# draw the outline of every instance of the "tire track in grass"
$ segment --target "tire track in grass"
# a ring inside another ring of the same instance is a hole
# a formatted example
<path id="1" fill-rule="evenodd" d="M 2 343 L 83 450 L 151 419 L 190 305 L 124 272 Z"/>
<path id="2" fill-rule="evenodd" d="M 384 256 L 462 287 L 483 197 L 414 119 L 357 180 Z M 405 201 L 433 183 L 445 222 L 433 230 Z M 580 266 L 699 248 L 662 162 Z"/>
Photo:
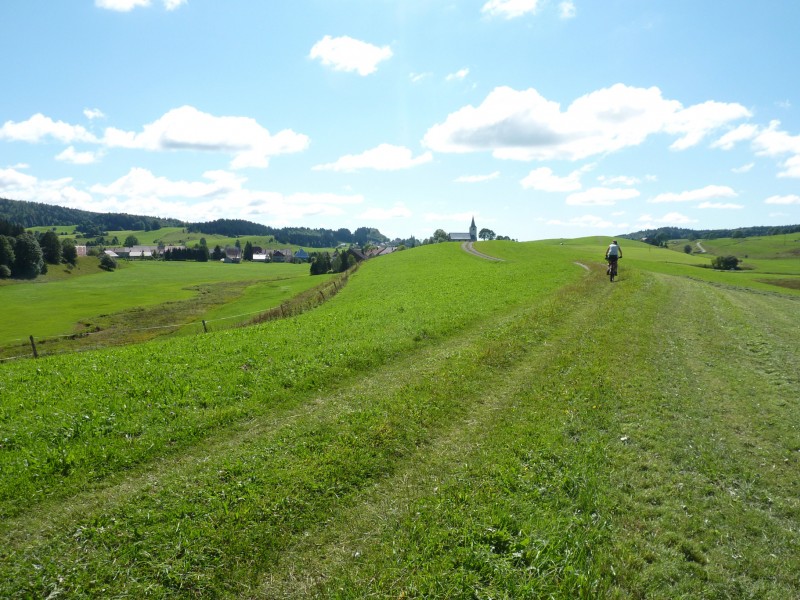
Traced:
<path id="1" fill-rule="evenodd" d="M 124 555 L 127 521 L 141 509 L 140 504 L 170 502 L 214 478 L 208 474 L 225 470 L 225 465 L 253 448 L 291 437 L 298 439 L 317 428 L 342 427 L 346 432 L 348 415 L 357 415 L 373 394 L 402 396 L 405 389 L 425 389 L 446 381 L 450 363 L 469 363 L 479 370 L 481 353 L 486 351 L 484 337 L 506 324 L 515 322 L 526 308 L 490 320 L 479 329 L 422 349 L 415 355 L 371 373 L 364 379 L 345 384 L 337 391 L 318 397 L 311 402 L 238 424 L 175 457 L 158 460 L 127 475 L 112 477 L 106 487 L 54 502 L 43 502 L 34 513 L 8 520 L 2 525 L 0 544 L 3 561 L 14 565 L 15 580 L 6 582 L 7 592 L 25 584 L 35 564 L 47 563 L 44 572 L 36 575 L 38 590 L 69 590 L 69 581 L 61 583 L 62 573 L 87 572 L 99 567 L 97 560 L 112 561 L 115 575 L 106 574 L 108 585 L 126 569 L 135 571 L 134 580 L 147 578 L 148 569 L 130 562 L 130 556 Z M 507 348 L 506 340 L 493 340 L 494 355 L 487 359 L 504 362 L 508 353 L 517 351 L 514 347 Z M 423 430 L 417 438 L 417 444 L 428 444 L 441 424 L 426 423 L 422 414 Z M 186 583 L 218 589 L 227 573 L 205 574 L 206 580 Z M 465 399 L 464 404 L 446 409 L 445 414 L 455 416 L 480 403 L 482 399 Z M 413 459 L 419 448 L 399 452 L 395 463 Z M 87 532 L 93 532 L 104 540 L 102 550 L 87 541 Z M 265 564 L 252 565 L 256 572 L 265 568 L 270 559 Z M 332 496 L 327 503 L 335 507 L 340 501 Z M 113 530 L 120 539 L 109 538 Z M 460 382 L 449 382 L 456 390 Z M 381 474 L 366 477 L 368 482 Z M 241 556 L 247 562 L 253 558 Z"/>
<path id="2" fill-rule="evenodd" d="M 422 452 L 391 477 L 377 482 L 336 513 L 329 522 L 306 533 L 256 589 L 247 591 L 243 596 L 257 598 L 354 597 L 461 596 L 468 590 L 451 588 L 448 593 L 437 594 L 431 589 L 415 588 L 413 572 L 424 567 L 411 561 L 399 569 L 395 556 L 406 553 L 409 549 L 396 547 L 396 537 L 420 515 L 419 510 L 448 503 L 464 480 L 475 481 L 476 485 L 491 486 L 496 483 L 488 476 L 482 479 L 478 472 L 495 468 L 492 448 L 495 436 L 502 440 L 501 453 L 512 455 L 512 464 L 520 459 L 519 436 L 540 440 L 545 447 L 530 449 L 533 456 L 552 452 L 553 460 L 581 460 L 564 448 L 564 432 L 570 419 L 553 390 L 563 386 L 562 373 L 569 365 L 576 346 L 583 346 L 584 338 L 574 332 L 601 327 L 605 308 L 612 306 L 617 294 L 608 294 L 604 278 L 594 277 L 551 300 L 562 311 L 556 323 L 537 344 L 522 344 L 513 362 L 502 368 L 486 371 L 480 382 L 483 397 L 464 418 L 454 421 Z M 528 335 L 542 316 L 533 308 L 529 314 L 509 326 L 508 335 Z M 367 564 L 359 565 L 361 557 L 380 556 L 377 567 Z M 604 535 L 604 525 L 600 520 L 587 537 Z M 568 535 L 565 530 L 555 531 L 542 527 L 541 535 Z M 586 589 L 600 589 L 600 575 L 592 582 L 586 582 Z M 532 431 L 514 433 L 510 421 Z M 509 594 L 508 590 L 482 589 L 485 594 Z M 491 509 L 482 517 L 488 525 L 492 522 Z M 567 517 L 560 525 L 582 522 L 580 518 L 572 520 Z M 553 483 L 539 480 L 537 486 L 549 486 Z M 453 547 L 441 548 L 442 555 L 452 551 Z M 575 507 L 580 503 L 574 499 L 566 499 Z M 539 582 L 542 593 L 549 583 Z M 403 580 L 403 570 L 408 571 L 408 580 Z M 508 559 L 515 560 L 510 550 Z"/>

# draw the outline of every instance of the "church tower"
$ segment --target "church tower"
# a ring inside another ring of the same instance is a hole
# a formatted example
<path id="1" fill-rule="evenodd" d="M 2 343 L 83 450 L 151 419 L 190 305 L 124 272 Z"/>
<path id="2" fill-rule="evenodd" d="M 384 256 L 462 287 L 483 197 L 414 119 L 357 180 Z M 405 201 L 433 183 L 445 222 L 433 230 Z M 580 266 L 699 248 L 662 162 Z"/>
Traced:
<path id="1" fill-rule="evenodd" d="M 477 241 L 477 228 L 475 224 L 474 216 L 473 216 L 471 224 L 469 231 L 471 241 Z"/>

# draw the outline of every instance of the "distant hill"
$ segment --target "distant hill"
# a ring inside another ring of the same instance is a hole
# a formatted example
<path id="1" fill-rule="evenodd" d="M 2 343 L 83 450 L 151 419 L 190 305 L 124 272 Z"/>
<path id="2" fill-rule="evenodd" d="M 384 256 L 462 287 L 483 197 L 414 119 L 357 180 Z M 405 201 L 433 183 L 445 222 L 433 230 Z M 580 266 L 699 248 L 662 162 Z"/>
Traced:
<path id="1" fill-rule="evenodd" d="M 0 217 L 24 227 L 55 226 L 74 226 L 87 237 L 103 236 L 109 231 L 145 231 L 156 230 L 162 227 L 186 227 L 188 231 L 209 234 L 217 234 L 230 237 L 245 236 L 271 236 L 280 243 L 315 248 L 328 248 L 343 244 L 357 244 L 361 246 L 369 243 L 380 244 L 389 240 L 376 228 L 360 227 L 353 232 L 345 228 L 335 230 L 298 227 L 275 228 L 241 219 L 220 219 L 208 222 L 188 223 L 176 219 L 118 213 L 99 213 L 41 203 L 13 200 L 0 198 Z"/>
<path id="2" fill-rule="evenodd" d="M 41 203 L 13 200 L 0 198 L 0 217 L 19 224 L 25 227 L 75 225 L 80 231 L 91 234 L 98 230 L 133 230 L 138 231 L 156 229 L 163 227 L 176 227 L 185 225 L 181 220 L 122 213 L 99 213 Z"/>
<path id="3" fill-rule="evenodd" d="M 635 240 L 644 240 L 655 245 L 659 245 L 669 240 L 682 239 L 703 239 L 734 238 L 776 235 L 800 232 L 800 225 L 787 225 L 785 226 L 753 226 L 731 229 L 697 230 L 674 227 L 663 227 L 656 229 L 649 229 L 621 235 L 619 237 Z"/>

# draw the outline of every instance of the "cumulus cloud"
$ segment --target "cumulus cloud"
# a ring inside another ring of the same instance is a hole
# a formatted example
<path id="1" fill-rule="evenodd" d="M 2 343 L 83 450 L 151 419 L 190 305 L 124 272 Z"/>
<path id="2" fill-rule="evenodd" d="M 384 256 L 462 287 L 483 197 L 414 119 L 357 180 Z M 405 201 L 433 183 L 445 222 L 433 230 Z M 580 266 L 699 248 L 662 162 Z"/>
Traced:
<path id="1" fill-rule="evenodd" d="M 559 12 L 560 18 L 565 19 L 570 19 L 575 17 L 577 12 L 574 2 L 570 1 L 564 1 L 559 4 Z"/>
<path id="2" fill-rule="evenodd" d="M 70 146 L 56 156 L 56 160 L 78 165 L 92 164 L 98 161 L 102 154 L 89 151 L 79 152 L 72 146 Z"/>
<path id="3" fill-rule="evenodd" d="M 566 205 L 581 206 L 611 206 L 616 204 L 617 202 L 636 198 L 640 196 L 640 192 L 635 189 L 627 188 L 623 189 L 619 188 L 615 188 L 595 187 L 582 192 L 578 192 L 568 195 L 566 201 Z"/>
<path id="4" fill-rule="evenodd" d="M 309 55 L 310 59 L 319 59 L 323 65 L 329 66 L 338 71 L 356 72 L 364 77 L 375 72 L 379 63 L 392 57 L 393 53 L 389 46 L 380 47 L 346 36 L 335 38 L 327 35 L 312 47 Z"/>
<path id="5" fill-rule="evenodd" d="M 604 176 L 599 176 L 597 181 L 604 185 L 623 185 L 632 186 L 641 183 L 641 180 L 639 178 L 630 176 L 616 176 L 612 177 Z"/>
<path id="6" fill-rule="evenodd" d="M 726 198 L 737 197 L 738 195 L 733 189 L 727 186 L 709 185 L 702 188 L 675 193 L 661 193 L 648 201 L 652 203 L 677 202 L 689 202 L 704 201 L 716 198 Z"/>
<path id="7" fill-rule="evenodd" d="M 712 147 L 719 148 L 726 150 L 730 150 L 738 143 L 743 141 L 752 140 L 757 134 L 759 129 L 756 125 L 748 124 L 742 124 L 729 131 L 711 144 Z"/>
<path id="8" fill-rule="evenodd" d="M 72 178 L 63 178 L 55 180 L 40 180 L 33 176 L 23 173 L 13 169 L 0 169 L 0 197 L 6 197 L 20 200 L 38 202 L 76 208 L 84 208 L 91 199 L 90 195 L 84 191 L 77 189 L 72 182 Z"/>
<path id="9" fill-rule="evenodd" d="M 659 88 L 639 88 L 617 84 L 579 97 L 563 111 L 559 103 L 546 99 L 533 88 L 521 91 L 506 87 L 495 88 L 478 107 L 468 105 L 449 115 L 444 122 L 432 126 L 425 134 L 423 143 L 434 151 L 458 153 L 489 151 L 497 158 L 523 160 L 580 159 L 640 145 L 650 136 L 659 133 L 680 136 L 672 145 L 672 149 L 684 149 L 696 144 L 714 130 L 730 122 L 751 115 L 742 105 L 710 102 L 685 108 L 677 101 L 663 98 Z"/>
<path id="10" fill-rule="evenodd" d="M 364 169 L 371 169 L 381 171 L 390 171 L 410 168 L 431 162 L 433 158 L 431 151 L 414 158 L 412 150 L 405 147 L 386 144 L 382 144 L 374 148 L 357 155 L 346 155 L 331 163 L 314 166 L 313 170 L 322 170 L 342 172 L 352 172 Z"/>
<path id="11" fill-rule="evenodd" d="M 520 17 L 526 14 L 535 14 L 539 0 L 489 0 L 483 6 L 481 10 L 484 13 L 492 17 L 497 16 L 509 19 Z"/>
<path id="12" fill-rule="evenodd" d="M 271 156 L 299 152 L 306 149 L 309 144 L 309 137 L 290 130 L 284 130 L 273 135 L 252 118 L 231 116 L 213 116 L 190 106 L 184 106 L 170 111 L 155 121 L 144 126 L 142 131 L 138 133 L 111 128 L 106 129 L 103 142 L 110 147 L 133 148 L 155 151 L 180 150 L 213 151 L 234 154 L 231 167 L 235 169 L 253 167 L 266 168 Z"/>
<path id="13" fill-rule="evenodd" d="M 774 195 L 769 197 L 763 201 L 767 204 L 776 205 L 800 205 L 800 196 L 793 194 L 788 195 Z"/>
<path id="14" fill-rule="evenodd" d="M 5 139 L 11 141 L 23 141 L 31 143 L 36 143 L 48 139 L 66 143 L 83 142 L 94 143 L 98 142 L 97 138 L 83 127 L 78 125 L 71 125 L 62 121 L 55 121 L 49 117 L 37 113 L 25 121 L 18 122 L 8 121 L 0 128 L 0 139 Z"/>
<path id="15" fill-rule="evenodd" d="M 500 175 L 500 171 L 496 171 L 492 173 L 485 175 L 479 175 L 461 176 L 453 180 L 457 183 L 478 183 L 492 180 L 497 179 Z"/>
<path id="16" fill-rule="evenodd" d="M 523 188 L 549 192 L 567 192 L 580 190 L 583 187 L 580 180 L 583 170 L 577 170 L 564 177 L 556 176 L 550 167 L 542 167 L 533 170 L 524 178 L 520 182 Z"/>

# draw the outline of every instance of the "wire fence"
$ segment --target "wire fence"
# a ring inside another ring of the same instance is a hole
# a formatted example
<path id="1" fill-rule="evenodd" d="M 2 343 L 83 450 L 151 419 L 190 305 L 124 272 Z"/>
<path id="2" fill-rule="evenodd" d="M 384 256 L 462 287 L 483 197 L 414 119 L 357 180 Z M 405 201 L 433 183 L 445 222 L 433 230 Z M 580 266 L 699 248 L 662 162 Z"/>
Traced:
<path id="1" fill-rule="evenodd" d="M 12 339 L 0 346 L 0 352 L 22 352 L 21 348 L 30 347 L 26 353 L 10 356 L 0 357 L 0 364 L 10 361 L 60 354 L 81 352 L 125 344 L 130 342 L 136 333 L 173 329 L 177 332 L 182 329 L 188 334 L 194 328 L 196 334 L 255 325 L 270 321 L 293 317 L 318 307 L 338 293 L 346 284 L 351 276 L 359 267 L 358 262 L 355 266 L 317 286 L 299 294 L 277 306 L 266 309 L 211 319 L 205 319 L 147 327 L 102 329 L 68 334 Z M 84 343 L 88 339 L 104 337 L 111 338 L 93 345 Z M 42 346 L 50 347 L 59 342 L 58 350 L 41 352 Z M 66 340 L 81 341 L 81 347 L 71 346 Z"/>

